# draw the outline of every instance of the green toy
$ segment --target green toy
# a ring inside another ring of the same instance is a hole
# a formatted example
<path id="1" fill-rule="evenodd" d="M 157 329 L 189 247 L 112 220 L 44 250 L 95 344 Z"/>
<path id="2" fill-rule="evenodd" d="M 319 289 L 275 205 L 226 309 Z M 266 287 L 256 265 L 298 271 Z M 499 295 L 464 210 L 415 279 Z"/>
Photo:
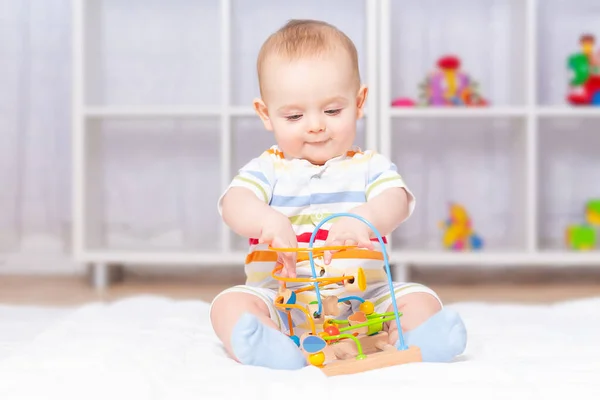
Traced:
<path id="1" fill-rule="evenodd" d="M 586 225 L 571 225 L 567 227 L 565 239 L 567 246 L 574 250 L 591 250 L 595 247 L 596 243 L 596 232 L 592 226 Z"/>
<path id="2" fill-rule="evenodd" d="M 582 53 L 578 53 L 569 57 L 568 62 L 568 66 L 573 72 L 573 77 L 569 83 L 573 86 L 580 86 L 587 82 L 590 76 L 591 71 L 588 56 Z"/>

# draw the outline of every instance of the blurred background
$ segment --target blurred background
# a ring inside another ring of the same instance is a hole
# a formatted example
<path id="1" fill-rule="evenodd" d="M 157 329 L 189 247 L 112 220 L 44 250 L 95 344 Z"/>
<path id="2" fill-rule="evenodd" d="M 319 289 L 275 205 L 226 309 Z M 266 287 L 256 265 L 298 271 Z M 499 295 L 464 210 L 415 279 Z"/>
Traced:
<path id="1" fill-rule="evenodd" d="M 0 302 L 69 304 L 146 293 L 207 300 L 228 285 L 244 282 L 243 263 L 246 240 L 231 233 L 220 221 L 216 201 L 239 167 L 275 142 L 252 111 L 252 99 L 258 95 L 255 62 L 262 41 L 291 18 L 325 19 L 347 33 L 359 50 L 361 77 L 370 88 L 366 117 L 360 121 L 357 145 L 379 150 L 394 161 L 419 201 L 414 215 L 390 238 L 395 277 L 431 284 L 448 301 L 473 300 L 548 301 L 600 293 L 600 256 L 598 240 L 600 213 L 600 3 L 595 0 L 343 0 L 288 2 L 272 0 L 1 0 L 0 9 Z"/>

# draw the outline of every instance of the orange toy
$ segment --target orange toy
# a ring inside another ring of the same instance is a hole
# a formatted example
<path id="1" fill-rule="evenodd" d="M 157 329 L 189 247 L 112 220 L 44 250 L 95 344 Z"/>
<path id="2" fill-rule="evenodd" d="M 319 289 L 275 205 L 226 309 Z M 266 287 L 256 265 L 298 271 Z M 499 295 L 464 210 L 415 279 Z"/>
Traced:
<path id="1" fill-rule="evenodd" d="M 400 316 L 395 299 L 387 254 L 381 237 L 376 228 L 363 218 L 352 213 L 338 213 L 323 219 L 314 231 L 307 248 L 270 248 L 270 250 L 281 252 L 308 252 L 312 273 L 312 278 L 295 278 L 283 277 L 278 274 L 284 267 L 278 263 L 272 272 L 272 277 L 281 282 L 279 292 L 274 302 L 275 307 L 287 314 L 289 329 L 289 337 L 298 345 L 305 355 L 309 364 L 319 368 L 328 376 L 356 373 L 395 365 L 422 361 L 420 349 L 414 346 L 407 347 L 404 343 L 400 321 Z M 367 224 L 376 235 L 382 246 L 389 287 L 394 311 L 386 313 L 374 313 L 374 304 L 355 295 L 338 298 L 334 296 L 321 297 L 319 288 L 334 283 L 343 283 L 347 291 L 359 293 L 366 289 L 366 279 L 363 269 L 358 267 L 339 277 L 317 277 L 313 258 L 315 254 L 321 255 L 326 251 L 344 251 L 356 246 L 333 246 L 314 249 L 312 247 L 316 233 L 322 225 L 330 219 L 344 216 L 356 218 Z M 294 334 L 291 312 L 293 308 L 303 312 L 311 328 L 310 332 L 305 333 L 299 337 Z M 338 303 L 351 300 L 360 301 L 359 311 L 345 319 L 334 319 L 338 314 Z M 383 323 L 396 320 L 399 334 L 399 343 L 398 348 L 388 343 L 388 334 L 383 329 Z M 315 290 L 317 301 L 306 307 L 296 303 L 297 293 Z M 287 282 L 313 283 L 292 291 L 285 286 Z M 323 329 L 317 332 L 317 324 L 322 324 Z"/>

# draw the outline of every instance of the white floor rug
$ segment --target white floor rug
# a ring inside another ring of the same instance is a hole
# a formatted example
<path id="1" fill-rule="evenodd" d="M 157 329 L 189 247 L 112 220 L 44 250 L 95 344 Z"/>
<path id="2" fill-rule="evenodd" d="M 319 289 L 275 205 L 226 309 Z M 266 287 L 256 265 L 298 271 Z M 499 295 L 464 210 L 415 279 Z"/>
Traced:
<path id="1" fill-rule="evenodd" d="M 358 375 L 327 378 L 316 368 L 308 367 L 300 371 L 277 371 L 238 365 L 227 358 L 208 325 L 208 304 L 194 301 L 183 302 L 154 297 L 136 297 L 111 304 L 92 304 L 72 310 L 0 306 L 0 399 L 114 400 L 249 399 L 315 400 L 320 399 L 419 399 L 430 394 L 439 399 L 582 399 L 600 399 L 600 298 L 557 304 L 550 306 L 500 305 L 465 303 L 448 305 L 461 312 L 470 333 L 467 354 L 451 364 L 413 364 L 388 368 Z"/>

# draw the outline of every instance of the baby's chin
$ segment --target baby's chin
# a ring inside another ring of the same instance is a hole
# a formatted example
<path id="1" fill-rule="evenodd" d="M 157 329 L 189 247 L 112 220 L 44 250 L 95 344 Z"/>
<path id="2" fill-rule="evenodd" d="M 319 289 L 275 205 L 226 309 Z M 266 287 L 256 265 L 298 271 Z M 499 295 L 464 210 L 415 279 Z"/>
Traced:
<path id="1" fill-rule="evenodd" d="M 303 158 L 315 165 L 321 165 L 325 164 L 329 160 L 335 158 L 341 155 L 345 154 L 345 152 L 323 151 L 314 151 L 312 152 L 305 152 L 302 158 Z"/>

